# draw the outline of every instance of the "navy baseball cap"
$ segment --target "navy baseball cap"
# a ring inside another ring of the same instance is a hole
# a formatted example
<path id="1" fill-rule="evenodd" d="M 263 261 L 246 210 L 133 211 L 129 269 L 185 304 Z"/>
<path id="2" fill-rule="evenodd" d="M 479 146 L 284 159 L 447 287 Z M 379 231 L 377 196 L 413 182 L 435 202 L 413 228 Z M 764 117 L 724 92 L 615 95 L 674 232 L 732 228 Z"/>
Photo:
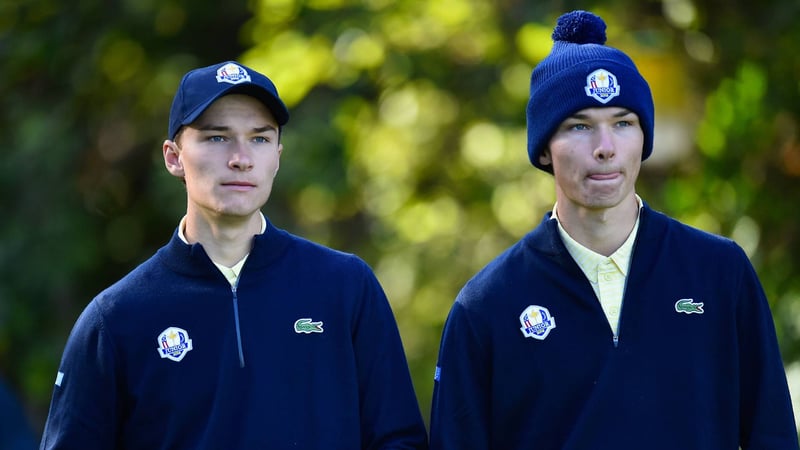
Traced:
<path id="1" fill-rule="evenodd" d="M 192 70 L 183 77 L 172 103 L 170 114 L 168 135 L 170 139 L 174 139 L 181 127 L 192 123 L 215 101 L 225 95 L 235 93 L 250 95 L 262 101 L 272 113 L 280 126 L 284 125 L 288 122 L 289 116 L 288 110 L 279 96 L 276 88 L 272 81 L 264 75 L 252 69 L 233 61 L 228 61 L 217 64 Z"/>

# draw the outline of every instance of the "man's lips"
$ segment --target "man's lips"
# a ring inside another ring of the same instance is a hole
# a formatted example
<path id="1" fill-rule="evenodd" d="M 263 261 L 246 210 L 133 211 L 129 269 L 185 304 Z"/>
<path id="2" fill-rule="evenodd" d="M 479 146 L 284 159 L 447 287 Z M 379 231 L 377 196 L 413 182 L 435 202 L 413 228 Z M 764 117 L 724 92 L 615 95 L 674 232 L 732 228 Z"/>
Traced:
<path id="1" fill-rule="evenodd" d="M 241 181 L 232 181 L 228 182 L 223 182 L 222 185 L 224 187 L 236 190 L 248 190 L 254 188 L 256 185 L 252 183 Z"/>
<path id="2" fill-rule="evenodd" d="M 609 180 L 613 180 L 619 177 L 620 176 L 620 172 L 611 172 L 609 173 L 597 173 L 589 174 L 588 178 L 593 180 L 602 181 Z"/>

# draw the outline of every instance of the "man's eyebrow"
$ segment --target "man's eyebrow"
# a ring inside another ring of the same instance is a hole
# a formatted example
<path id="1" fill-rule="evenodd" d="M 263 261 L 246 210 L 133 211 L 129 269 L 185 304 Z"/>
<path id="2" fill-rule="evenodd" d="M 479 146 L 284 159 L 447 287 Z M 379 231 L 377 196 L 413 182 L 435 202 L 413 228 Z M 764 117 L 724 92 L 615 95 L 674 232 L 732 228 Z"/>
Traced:
<path id="1" fill-rule="evenodd" d="M 271 131 L 278 131 L 278 129 L 274 126 L 270 124 L 268 124 L 263 127 L 257 127 L 252 130 L 257 133 L 261 133 Z"/>
<path id="2" fill-rule="evenodd" d="M 194 128 L 200 131 L 226 131 L 230 129 L 230 127 L 222 125 L 205 124 L 207 125 L 202 125 Z"/>
<path id="3" fill-rule="evenodd" d="M 230 126 L 222 125 L 207 124 L 196 127 L 197 130 L 202 131 L 228 131 L 232 128 Z M 270 131 L 276 131 L 277 133 L 277 128 L 270 124 L 268 124 L 262 127 L 256 127 L 252 129 L 253 132 L 258 133 L 262 133 Z"/>
<path id="4" fill-rule="evenodd" d="M 634 114 L 634 112 L 630 110 L 625 108 L 621 108 L 620 110 L 613 115 L 613 117 L 622 117 L 626 116 L 630 114 Z M 590 118 L 587 114 L 576 112 L 567 118 L 579 119 L 584 120 Z"/>
<path id="5" fill-rule="evenodd" d="M 614 117 L 622 117 L 630 114 L 634 114 L 634 112 L 628 109 L 624 108 L 622 108 L 618 113 L 614 114 Z"/>

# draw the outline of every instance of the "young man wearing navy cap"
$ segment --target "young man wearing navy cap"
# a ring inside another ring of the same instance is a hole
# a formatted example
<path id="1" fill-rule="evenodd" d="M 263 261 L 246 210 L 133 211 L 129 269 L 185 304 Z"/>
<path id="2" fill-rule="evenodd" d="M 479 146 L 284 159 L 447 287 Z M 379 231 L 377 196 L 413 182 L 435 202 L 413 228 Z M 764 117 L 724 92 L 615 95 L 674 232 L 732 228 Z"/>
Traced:
<path id="1" fill-rule="evenodd" d="M 84 309 L 66 344 L 41 445 L 41 449 L 126 449 L 130 450 L 183 449 L 426 449 L 427 438 L 394 317 L 383 291 L 370 268 L 356 256 L 332 250 L 293 235 L 272 225 L 261 212 L 271 193 L 283 148 L 279 137 L 290 116 L 273 83 L 262 74 L 232 61 L 190 71 L 185 75 L 174 98 L 163 154 L 167 170 L 186 185 L 187 211 L 169 242 L 148 260 L 99 295 Z"/>
<path id="2" fill-rule="evenodd" d="M 642 162 L 653 151 L 653 103 L 649 87 L 628 55 L 605 45 L 605 22 L 589 12 L 577 11 L 561 16 L 554 31 L 552 52 L 533 70 L 527 114 L 530 163 L 554 176 L 557 203 L 537 227 L 475 275 L 460 292 L 445 323 L 435 378 L 430 441 L 432 450 L 603 450 L 608 449 L 785 450 L 798 448 L 797 434 L 783 365 L 767 300 L 745 252 L 733 241 L 688 227 L 653 210 L 636 195 L 634 187 Z"/>

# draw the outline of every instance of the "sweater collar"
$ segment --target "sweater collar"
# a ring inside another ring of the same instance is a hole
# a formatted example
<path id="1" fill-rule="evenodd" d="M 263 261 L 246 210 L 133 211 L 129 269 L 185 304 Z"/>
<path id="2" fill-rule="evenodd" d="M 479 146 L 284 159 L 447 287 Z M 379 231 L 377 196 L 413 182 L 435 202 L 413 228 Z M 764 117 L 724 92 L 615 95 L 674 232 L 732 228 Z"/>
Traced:
<path id="1" fill-rule="evenodd" d="M 157 252 L 157 257 L 166 265 L 176 272 L 191 276 L 207 276 L 209 271 L 219 272 L 200 243 L 186 244 L 179 235 L 179 228 L 176 227 L 171 239 L 168 243 Z M 290 245 L 292 238 L 288 232 L 274 226 L 269 220 L 265 218 L 265 231 L 261 234 L 254 236 L 252 248 L 247 261 L 243 269 L 265 267 L 280 258 Z"/>
<path id="2" fill-rule="evenodd" d="M 544 216 L 542 221 L 539 226 L 526 235 L 523 240 L 526 245 L 538 251 L 561 259 L 566 262 L 572 260 L 562 240 L 558 231 L 558 225 L 556 220 L 551 220 L 552 216 L 552 211 L 548 211 Z M 637 234 L 636 241 L 640 241 L 658 239 L 663 233 L 667 224 L 667 220 L 666 216 L 651 209 L 643 199 L 641 207 L 639 219 L 639 229 Z M 637 245 L 634 243 L 634 252 Z"/>

